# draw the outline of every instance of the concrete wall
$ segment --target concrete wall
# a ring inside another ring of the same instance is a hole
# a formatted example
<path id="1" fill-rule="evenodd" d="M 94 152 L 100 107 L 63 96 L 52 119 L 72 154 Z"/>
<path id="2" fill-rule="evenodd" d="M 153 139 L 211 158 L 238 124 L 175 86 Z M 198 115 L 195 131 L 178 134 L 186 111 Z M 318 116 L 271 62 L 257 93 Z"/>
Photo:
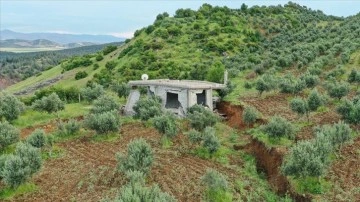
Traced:
<path id="1" fill-rule="evenodd" d="M 149 90 L 155 94 L 155 95 L 160 97 L 162 100 L 162 106 L 165 110 L 165 106 L 167 101 L 167 92 L 178 94 L 178 99 L 180 103 L 180 105 L 179 109 L 168 109 L 178 114 L 181 116 L 185 116 L 185 112 L 188 107 L 188 102 L 187 104 L 188 96 L 188 90 L 186 89 L 174 88 L 163 86 L 150 86 Z"/>
<path id="2" fill-rule="evenodd" d="M 192 90 L 177 88 L 162 86 L 151 86 L 147 89 L 149 90 L 148 95 L 155 95 L 160 97 L 162 101 L 162 107 L 167 110 L 171 111 L 181 116 L 185 116 L 187 108 L 197 104 L 197 94 L 202 94 L 204 91 L 204 89 Z M 140 95 L 138 91 L 132 90 L 128 99 L 125 109 L 126 114 L 130 115 L 134 114 L 132 108 L 138 99 L 139 99 Z M 167 95 L 168 92 L 178 94 L 178 100 L 181 106 L 177 109 L 171 108 L 166 109 Z M 205 104 L 213 111 L 212 91 L 213 90 L 209 89 L 205 91 Z"/>

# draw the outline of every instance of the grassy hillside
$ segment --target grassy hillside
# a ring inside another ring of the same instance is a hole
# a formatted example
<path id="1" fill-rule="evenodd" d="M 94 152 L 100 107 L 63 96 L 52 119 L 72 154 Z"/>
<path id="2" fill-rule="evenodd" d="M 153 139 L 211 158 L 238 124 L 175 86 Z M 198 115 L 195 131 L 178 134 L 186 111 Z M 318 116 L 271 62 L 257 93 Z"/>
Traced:
<path id="1" fill-rule="evenodd" d="M 91 45 L 83 47 L 64 49 L 66 50 L 60 50 L 56 47 L 52 49 L 40 47 L 36 48 L 29 48 L 23 47 L 24 52 L 32 52 L 30 53 L 21 53 L 5 52 L 6 48 L 2 47 L 0 51 L 0 78 L 4 79 L 9 80 L 13 83 L 20 81 L 32 76 L 36 75 L 41 72 L 51 68 L 61 63 L 63 59 L 69 58 L 75 56 L 79 56 L 87 54 L 93 54 L 101 50 L 109 44 L 103 44 L 99 45 Z M 117 45 L 121 45 L 121 42 L 117 43 L 111 43 Z M 0 88 L 2 88 L 1 81 L 0 82 Z M 43 52 L 34 52 L 37 50 Z M 42 42 L 41 40 L 37 42 L 39 43 Z"/>

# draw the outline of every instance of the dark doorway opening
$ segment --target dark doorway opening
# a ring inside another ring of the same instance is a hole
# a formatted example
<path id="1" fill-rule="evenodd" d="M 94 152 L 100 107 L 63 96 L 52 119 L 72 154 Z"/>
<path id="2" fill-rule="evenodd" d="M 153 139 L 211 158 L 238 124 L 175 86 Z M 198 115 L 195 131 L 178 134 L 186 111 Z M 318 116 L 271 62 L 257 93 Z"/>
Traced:
<path id="1" fill-rule="evenodd" d="M 176 108 L 176 109 L 180 107 L 180 103 L 178 99 L 178 94 L 169 92 L 167 92 L 166 101 L 165 108 Z"/>
<path id="2" fill-rule="evenodd" d="M 204 89 L 202 92 L 203 93 L 198 93 L 196 94 L 197 98 L 197 104 L 202 105 L 206 105 L 206 94 Z"/>

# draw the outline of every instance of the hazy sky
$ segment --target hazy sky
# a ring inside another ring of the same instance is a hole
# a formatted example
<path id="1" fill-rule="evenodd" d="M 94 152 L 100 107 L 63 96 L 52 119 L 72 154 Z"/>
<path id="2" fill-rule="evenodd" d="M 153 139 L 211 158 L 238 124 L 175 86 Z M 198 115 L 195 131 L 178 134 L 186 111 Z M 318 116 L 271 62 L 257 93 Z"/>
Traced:
<path id="1" fill-rule="evenodd" d="M 230 8 L 240 8 L 241 4 L 244 3 L 250 6 L 257 5 L 275 5 L 287 3 L 289 1 L 259 1 L 251 0 L 245 1 L 235 0 L 209 1 L 187 0 L 183 1 L 177 0 L 160 1 L 150 0 L 145 1 L 135 0 L 130 1 L 120 0 L 116 1 L 84 0 L 42 0 L 38 1 L 26 0 L 0 0 L 0 30 L 7 29 L 20 32 L 46 32 L 69 33 L 98 34 L 109 34 L 124 37 L 131 37 L 135 30 L 153 23 L 157 14 L 167 12 L 172 16 L 178 8 L 186 8 L 197 9 L 204 3 L 208 3 L 212 5 L 227 6 Z M 327 1 L 315 0 L 299 1 L 293 0 L 293 2 L 309 7 L 315 10 L 322 10 L 324 13 L 339 16 L 347 16 L 357 14 L 360 10 L 360 0 L 354 0 L 350 1 L 342 0 L 325 0 Z"/>

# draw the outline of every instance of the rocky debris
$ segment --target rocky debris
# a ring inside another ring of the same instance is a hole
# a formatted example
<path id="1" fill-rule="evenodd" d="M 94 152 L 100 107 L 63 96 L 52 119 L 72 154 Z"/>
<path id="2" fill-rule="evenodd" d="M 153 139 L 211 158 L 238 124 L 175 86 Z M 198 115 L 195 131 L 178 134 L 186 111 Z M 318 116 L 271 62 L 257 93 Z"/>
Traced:
<path id="1" fill-rule="evenodd" d="M 14 93 L 14 95 L 26 95 L 31 93 L 41 88 L 49 86 L 55 83 L 63 78 L 63 75 L 60 75 L 56 77 L 42 82 L 36 84 L 32 86 L 28 87 L 25 89 Z"/>

